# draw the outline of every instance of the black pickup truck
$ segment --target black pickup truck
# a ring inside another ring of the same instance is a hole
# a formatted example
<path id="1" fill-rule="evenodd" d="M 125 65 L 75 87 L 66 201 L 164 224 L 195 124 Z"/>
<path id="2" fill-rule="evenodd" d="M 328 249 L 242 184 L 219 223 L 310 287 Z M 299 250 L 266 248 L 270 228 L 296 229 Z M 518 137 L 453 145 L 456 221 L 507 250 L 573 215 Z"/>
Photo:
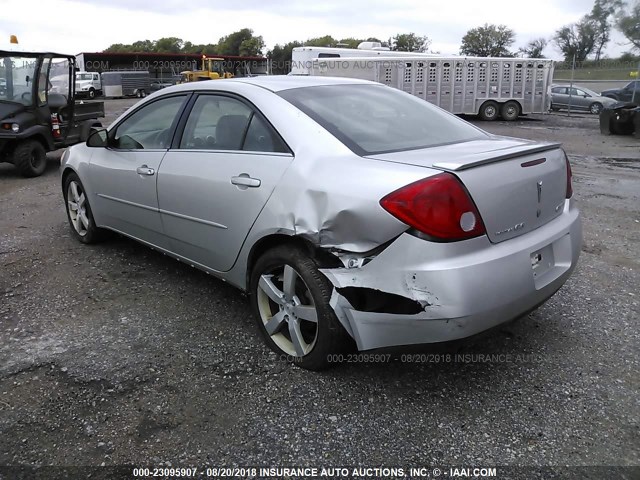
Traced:
<path id="1" fill-rule="evenodd" d="M 0 162 L 13 163 L 25 177 L 40 176 L 46 170 L 46 152 L 69 146 L 86 140 L 92 127 L 102 126 L 98 118 L 104 117 L 104 103 L 100 101 L 77 102 L 74 97 L 75 66 L 75 57 L 61 54 L 36 52 L 16 52 L 0 50 Z"/>

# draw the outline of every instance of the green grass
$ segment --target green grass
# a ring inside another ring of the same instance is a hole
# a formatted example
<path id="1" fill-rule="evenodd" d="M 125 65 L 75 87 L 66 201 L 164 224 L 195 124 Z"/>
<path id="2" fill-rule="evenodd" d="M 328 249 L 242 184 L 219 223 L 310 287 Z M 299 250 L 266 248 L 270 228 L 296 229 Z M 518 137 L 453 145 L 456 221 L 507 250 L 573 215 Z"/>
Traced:
<path id="1" fill-rule="evenodd" d="M 585 68 L 583 69 L 576 69 L 574 72 L 574 79 L 577 80 L 630 80 L 634 79 L 629 74 L 633 71 L 629 68 L 621 69 L 596 69 L 598 68 L 591 69 Z M 563 69 L 554 69 L 554 80 L 567 80 L 571 78 L 571 70 Z"/>

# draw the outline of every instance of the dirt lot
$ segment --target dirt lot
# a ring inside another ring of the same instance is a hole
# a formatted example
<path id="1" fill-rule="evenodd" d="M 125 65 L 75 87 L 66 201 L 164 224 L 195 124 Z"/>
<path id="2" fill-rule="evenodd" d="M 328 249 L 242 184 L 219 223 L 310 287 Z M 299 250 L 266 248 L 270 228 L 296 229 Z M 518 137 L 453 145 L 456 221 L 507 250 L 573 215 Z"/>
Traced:
<path id="1" fill-rule="evenodd" d="M 548 115 L 511 123 L 478 123 L 497 134 L 563 142 L 574 167 L 574 192 L 582 210 L 585 242 L 578 269 L 563 289 L 536 312 L 472 342 L 431 351 L 418 362 L 403 362 L 401 356 L 388 363 L 346 364 L 322 374 L 306 372 L 282 362 L 269 353 L 258 336 L 243 295 L 223 283 L 122 237 L 97 246 L 81 246 L 69 233 L 60 190 L 57 155 L 53 154 L 45 176 L 23 180 L 10 165 L 0 165 L 0 465 L 168 465 L 177 466 L 266 465 L 366 466 L 511 465 L 629 466 L 640 464 L 640 319 L 640 139 L 600 136 L 595 116 Z M 109 101 L 109 122 L 133 101 Z M 442 352 L 469 354 L 465 361 L 443 362 Z M 487 357 L 509 353 L 494 362 Z"/>

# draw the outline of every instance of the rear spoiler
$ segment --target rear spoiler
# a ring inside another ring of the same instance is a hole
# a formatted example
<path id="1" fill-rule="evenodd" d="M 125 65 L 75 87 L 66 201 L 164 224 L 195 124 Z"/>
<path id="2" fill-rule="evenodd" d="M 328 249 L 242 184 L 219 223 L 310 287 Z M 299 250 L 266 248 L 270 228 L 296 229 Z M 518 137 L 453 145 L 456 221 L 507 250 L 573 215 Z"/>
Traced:
<path id="1" fill-rule="evenodd" d="M 485 164 L 502 161 L 525 155 L 534 154 L 557 149 L 561 147 L 560 143 L 541 144 L 531 146 L 527 145 L 512 147 L 507 149 L 503 154 L 495 155 L 495 152 L 485 152 L 478 154 L 476 159 L 460 161 L 451 161 L 434 163 L 433 167 L 439 169 L 451 171 L 460 171 L 476 167 Z"/>

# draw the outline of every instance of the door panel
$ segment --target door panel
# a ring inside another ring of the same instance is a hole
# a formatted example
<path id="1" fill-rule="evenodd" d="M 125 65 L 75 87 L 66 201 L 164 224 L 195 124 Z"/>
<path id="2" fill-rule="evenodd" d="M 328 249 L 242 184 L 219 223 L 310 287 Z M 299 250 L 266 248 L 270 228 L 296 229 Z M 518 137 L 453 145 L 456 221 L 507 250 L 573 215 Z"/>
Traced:
<path id="1" fill-rule="evenodd" d="M 231 268 L 250 229 L 293 157 L 287 154 L 254 153 L 215 151 L 192 151 L 170 150 L 164 158 L 158 177 L 158 190 L 159 206 L 165 234 L 170 238 L 171 250 L 193 261 L 219 271 L 226 271 Z"/>
<path id="2" fill-rule="evenodd" d="M 277 133 L 249 103 L 233 96 L 204 94 L 196 98 L 179 140 L 164 158 L 158 174 L 158 200 L 164 231 L 169 238 L 172 251 L 192 261 L 218 271 L 226 271 L 231 268 L 250 229 L 293 157 Z"/>
<path id="3" fill-rule="evenodd" d="M 109 148 L 96 149 L 90 161 L 92 187 L 94 195 L 92 202 L 97 222 L 163 248 L 168 248 L 168 242 L 164 235 L 158 207 L 157 190 L 157 173 L 171 140 L 179 115 L 188 96 L 186 94 L 161 98 L 139 108 L 109 131 Z"/>
<path id="4" fill-rule="evenodd" d="M 100 223 L 161 247 L 166 248 L 168 244 L 162 234 L 162 226 L 158 209 L 156 186 L 156 174 L 148 175 L 139 175 L 136 170 L 143 165 L 157 172 L 166 151 L 121 151 L 109 149 L 100 149 L 91 157 L 91 178 L 95 196 L 92 202 L 98 223 Z"/>

